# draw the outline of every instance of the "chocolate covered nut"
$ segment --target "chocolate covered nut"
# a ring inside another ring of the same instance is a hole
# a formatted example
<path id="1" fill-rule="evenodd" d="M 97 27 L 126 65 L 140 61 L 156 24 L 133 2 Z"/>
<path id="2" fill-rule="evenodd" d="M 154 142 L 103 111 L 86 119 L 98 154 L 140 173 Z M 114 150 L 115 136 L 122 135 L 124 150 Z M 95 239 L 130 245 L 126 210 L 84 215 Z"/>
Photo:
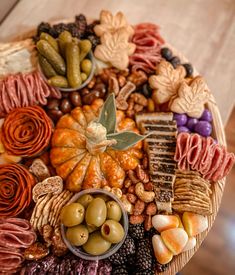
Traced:
<path id="1" fill-rule="evenodd" d="M 82 106 L 81 96 L 80 96 L 79 92 L 75 91 L 74 91 L 70 93 L 69 98 L 74 107 Z"/>

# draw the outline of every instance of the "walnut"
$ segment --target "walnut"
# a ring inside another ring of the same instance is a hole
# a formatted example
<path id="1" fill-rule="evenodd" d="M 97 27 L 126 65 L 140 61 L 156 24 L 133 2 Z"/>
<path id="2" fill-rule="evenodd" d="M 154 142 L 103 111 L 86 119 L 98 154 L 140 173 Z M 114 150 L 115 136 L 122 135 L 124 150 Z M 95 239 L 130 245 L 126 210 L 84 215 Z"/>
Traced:
<path id="1" fill-rule="evenodd" d="M 135 195 L 131 193 L 127 193 L 126 196 L 129 202 L 133 204 L 135 204 L 137 200 L 137 196 L 135 196 Z"/>
<path id="2" fill-rule="evenodd" d="M 148 77 L 146 73 L 142 71 L 137 71 L 133 72 L 129 75 L 127 79 L 135 84 L 137 87 L 142 85 L 146 82 L 148 81 Z"/>
<path id="3" fill-rule="evenodd" d="M 126 84 L 126 80 L 127 81 L 125 76 L 121 75 L 119 75 L 118 78 L 118 83 L 120 87 L 122 87 Z"/>
<path id="4" fill-rule="evenodd" d="M 150 216 L 156 215 L 157 211 L 157 207 L 155 202 L 151 202 L 147 205 L 146 210 L 146 214 L 148 215 L 152 215 Z"/>
<path id="5" fill-rule="evenodd" d="M 148 103 L 147 99 L 146 98 L 143 94 L 137 93 L 133 93 L 132 95 L 131 93 L 130 100 L 131 98 L 134 102 L 135 103 L 144 107 L 146 107 Z"/>
<path id="6" fill-rule="evenodd" d="M 140 215 L 130 215 L 129 220 L 131 224 L 139 224 L 144 222 L 145 218 L 146 217 L 142 214 Z"/>
<path id="7" fill-rule="evenodd" d="M 138 199 L 135 204 L 134 207 L 133 214 L 136 215 L 140 215 L 144 212 L 145 206 L 145 204 L 142 200 Z"/>
<path id="8" fill-rule="evenodd" d="M 42 234 L 43 238 L 47 245 L 48 246 L 50 246 L 52 243 L 52 238 L 51 240 L 53 233 L 54 229 L 53 228 L 51 225 L 47 224 L 43 226 L 42 230 Z"/>
<path id="9" fill-rule="evenodd" d="M 61 256 L 66 254 L 68 250 L 68 249 L 64 242 L 63 241 L 61 234 L 60 229 L 59 227 L 56 227 L 54 231 L 54 233 L 52 237 L 52 249 L 53 253 L 57 256 Z"/>

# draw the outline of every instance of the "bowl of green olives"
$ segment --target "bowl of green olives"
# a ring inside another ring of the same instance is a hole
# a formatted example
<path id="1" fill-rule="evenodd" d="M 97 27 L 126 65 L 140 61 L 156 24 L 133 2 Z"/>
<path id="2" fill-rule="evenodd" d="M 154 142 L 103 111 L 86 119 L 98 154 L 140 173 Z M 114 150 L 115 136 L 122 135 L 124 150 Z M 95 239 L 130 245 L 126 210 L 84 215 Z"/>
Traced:
<path id="1" fill-rule="evenodd" d="M 71 252 L 81 258 L 88 260 L 100 260 L 109 257 L 117 251 L 122 245 L 127 235 L 128 229 L 128 216 L 120 200 L 114 195 L 108 191 L 97 189 L 88 189 L 78 193 L 70 204 L 64 206 L 60 213 L 61 225 L 61 231 L 64 242 Z"/>
<path id="2" fill-rule="evenodd" d="M 53 37 L 46 33 L 41 33 L 39 41 L 35 44 L 38 51 L 39 70 L 43 77 L 49 85 L 53 86 L 65 92 L 70 92 L 84 88 L 91 80 L 94 74 L 96 66 L 94 57 L 92 51 L 92 46 L 91 42 L 87 39 L 79 40 L 71 35 L 71 33 L 67 31 L 63 31 L 57 39 L 53 38 Z"/>

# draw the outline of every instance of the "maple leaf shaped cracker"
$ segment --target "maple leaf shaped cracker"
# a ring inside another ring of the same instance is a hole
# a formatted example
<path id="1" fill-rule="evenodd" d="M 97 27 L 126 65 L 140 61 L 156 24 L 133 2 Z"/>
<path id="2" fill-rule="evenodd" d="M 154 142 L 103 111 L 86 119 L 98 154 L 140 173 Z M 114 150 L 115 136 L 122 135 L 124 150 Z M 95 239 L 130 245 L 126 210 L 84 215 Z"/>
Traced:
<path id="1" fill-rule="evenodd" d="M 175 70 L 171 63 L 170 63 L 164 60 L 162 60 L 158 66 L 157 69 L 157 75 L 154 75 L 150 76 L 149 81 L 150 87 L 156 91 L 155 94 L 155 98 L 158 104 L 161 104 L 167 102 L 173 98 L 177 93 L 179 87 L 184 79 L 186 75 L 186 72 L 183 66 L 178 66 Z"/>
<path id="2" fill-rule="evenodd" d="M 102 61 L 110 63 L 113 66 L 119 69 L 119 70 L 123 70 L 127 68 L 129 63 L 129 58 L 128 56 L 134 53 L 135 49 L 135 44 L 131 43 L 128 42 L 128 35 L 124 28 L 122 28 L 112 34 L 110 33 L 104 33 L 101 37 L 101 44 L 97 46 L 94 53 L 95 57 L 101 60 Z"/>
<path id="3" fill-rule="evenodd" d="M 179 88 L 178 92 L 178 96 L 177 98 L 173 100 L 172 104 L 170 106 L 171 111 L 182 114 L 182 113 L 186 113 L 188 116 L 196 118 L 200 118 L 204 110 L 204 105 L 208 100 L 210 97 L 210 93 L 208 89 L 207 85 L 202 77 L 198 76 L 192 81 L 190 85 L 189 85 L 185 82 L 183 82 Z"/>
<path id="4" fill-rule="evenodd" d="M 102 36 L 105 32 L 113 33 L 119 29 L 122 28 L 124 28 L 128 35 L 128 39 L 134 34 L 134 30 L 132 26 L 128 24 L 126 19 L 123 13 L 122 12 L 118 12 L 116 15 L 112 15 L 110 11 L 102 10 L 100 14 L 100 24 L 99 24 L 94 27 L 94 30 L 97 36 Z"/>

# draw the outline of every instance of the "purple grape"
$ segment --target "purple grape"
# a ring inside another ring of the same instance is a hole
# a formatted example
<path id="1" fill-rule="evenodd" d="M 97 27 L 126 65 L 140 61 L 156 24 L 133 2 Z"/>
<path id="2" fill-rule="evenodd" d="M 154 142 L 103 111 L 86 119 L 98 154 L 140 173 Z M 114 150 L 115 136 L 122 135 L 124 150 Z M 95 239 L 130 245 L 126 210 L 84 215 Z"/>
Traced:
<path id="1" fill-rule="evenodd" d="M 174 113 L 174 120 L 176 120 L 178 128 L 180 126 L 181 126 L 185 125 L 187 122 L 187 115 L 185 114 L 180 114 Z"/>
<path id="2" fill-rule="evenodd" d="M 210 123 L 208 121 L 204 121 L 203 120 L 199 121 L 196 125 L 194 129 L 195 131 L 196 132 L 202 136 L 206 137 L 210 136 L 212 131 L 212 127 Z"/>
<path id="3" fill-rule="evenodd" d="M 200 120 L 205 121 L 211 122 L 212 120 L 212 116 L 211 112 L 207 109 L 205 109 L 201 117 L 200 116 Z"/>
<path id="4" fill-rule="evenodd" d="M 187 125 L 187 129 L 188 128 L 192 131 L 194 131 L 195 126 L 198 122 L 198 119 L 194 118 L 190 118 L 189 116 L 187 123 L 186 127 Z"/>
<path id="5" fill-rule="evenodd" d="M 187 127 L 183 126 L 179 126 L 181 127 L 178 127 L 178 133 L 179 133 L 183 132 L 190 133 L 190 131 Z"/>

